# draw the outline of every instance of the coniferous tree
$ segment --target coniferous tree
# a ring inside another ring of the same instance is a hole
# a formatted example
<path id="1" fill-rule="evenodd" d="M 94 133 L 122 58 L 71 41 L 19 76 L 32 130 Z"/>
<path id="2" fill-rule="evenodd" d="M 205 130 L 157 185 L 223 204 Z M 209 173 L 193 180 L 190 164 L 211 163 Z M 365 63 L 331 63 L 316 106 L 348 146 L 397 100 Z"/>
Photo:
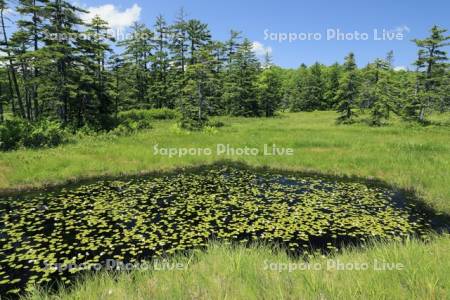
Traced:
<path id="1" fill-rule="evenodd" d="M 270 59 L 266 59 L 264 70 L 259 75 L 257 84 L 259 105 L 260 109 L 265 117 L 272 117 L 281 104 L 282 94 L 282 80 L 279 68 L 269 64 Z"/>
<path id="2" fill-rule="evenodd" d="M 40 57 L 39 50 L 42 43 L 45 21 L 47 17 L 47 12 L 46 7 L 50 0 L 20 0 L 16 10 L 21 16 L 17 23 L 18 31 L 22 33 L 24 51 L 20 60 L 26 61 L 29 69 L 26 75 L 24 72 L 23 76 L 27 75 L 29 78 L 25 79 L 24 85 L 31 99 L 29 102 L 34 107 L 31 113 L 31 107 L 27 109 L 29 110 L 28 116 L 36 120 L 40 118 L 41 109 L 40 108 L 38 93 L 39 85 L 39 78 L 40 74 L 39 69 L 39 63 Z"/>
<path id="3" fill-rule="evenodd" d="M 189 44 L 190 64 L 195 64 L 195 60 L 197 57 L 196 52 L 211 41 L 211 35 L 207 25 L 196 19 L 194 19 L 187 21 L 186 28 Z"/>
<path id="4" fill-rule="evenodd" d="M 112 40 L 108 33 L 108 24 L 98 16 L 95 16 L 89 24 L 86 24 L 87 29 L 75 45 L 80 49 L 81 54 L 79 59 L 83 66 L 80 76 L 80 82 L 85 87 L 79 90 L 78 101 L 77 127 L 81 127 L 88 123 L 102 129 L 109 129 L 112 125 L 111 117 L 113 110 L 111 98 L 109 94 L 109 74 L 106 69 L 106 65 L 107 55 L 112 51 L 108 43 Z"/>
<path id="5" fill-rule="evenodd" d="M 186 14 L 183 8 L 178 13 L 175 22 L 171 27 L 171 38 L 169 46 L 171 55 L 170 66 L 169 70 L 171 79 L 171 83 L 169 86 L 171 96 L 172 94 L 174 104 L 180 103 L 182 101 L 181 97 L 183 93 L 180 93 L 184 88 L 186 84 L 186 78 L 185 73 L 188 61 L 188 49 L 189 49 Z"/>
<path id="6" fill-rule="evenodd" d="M 209 48 L 205 47 L 195 52 L 195 63 L 188 65 L 186 73 L 188 79 L 185 87 L 183 91 L 184 95 L 180 107 L 182 113 L 181 126 L 186 129 L 197 130 L 205 126 L 208 120 L 209 111 L 208 107 L 215 98 L 217 79 L 215 76 L 215 67 L 216 61 Z"/>
<path id="7" fill-rule="evenodd" d="M 293 81 L 292 91 L 290 96 L 291 100 L 291 104 L 290 107 L 291 111 L 295 112 L 304 111 L 304 104 L 307 100 L 306 101 L 307 96 L 306 92 L 307 86 L 307 80 L 309 73 L 308 67 L 303 63 L 295 72 L 295 77 Z"/>
<path id="8" fill-rule="evenodd" d="M 341 66 L 337 63 L 336 63 L 327 69 L 325 87 L 326 89 L 324 95 L 324 99 L 327 109 L 335 109 L 336 103 L 336 98 L 337 92 L 339 88 L 339 81 L 341 77 L 342 70 Z"/>
<path id="9" fill-rule="evenodd" d="M 78 108 L 79 106 L 77 102 L 79 67 L 79 49 L 74 45 L 80 35 L 78 27 L 84 24 L 78 15 L 85 11 L 70 3 L 64 0 L 52 0 L 47 4 L 46 9 L 48 15 L 49 21 L 44 27 L 46 34 L 44 38 L 45 45 L 42 49 L 41 53 L 43 73 L 47 74 L 43 77 L 45 89 L 43 97 L 45 97 L 51 102 L 52 108 L 57 110 L 58 116 L 64 125 L 68 125 L 77 120 Z"/>
<path id="10" fill-rule="evenodd" d="M 306 79 L 304 92 L 305 94 L 302 105 L 302 111 L 311 111 L 321 109 L 325 109 L 324 92 L 324 82 L 322 72 L 322 66 L 318 63 L 314 63 L 308 71 Z"/>
<path id="11" fill-rule="evenodd" d="M 122 55 L 124 60 L 128 65 L 130 70 L 130 75 L 133 79 L 131 87 L 131 97 L 130 101 L 133 102 L 134 107 L 144 107 L 148 108 L 152 107 L 149 96 L 150 68 L 150 63 L 152 58 L 154 47 L 153 43 L 154 33 L 143 24 L 135 23 L 131 28 L 132 31 L 131 38 L 121 41 L 118 45 L 124 48 Z"/>
<path id="12" fill-rule="evenodd" d="M 351 53 L 345 58 L 344 69 L 344 73 L 340 81 L 339 89 L 336 96 L 337 106 L 337 111 L 340 115 L 337 120 L 338 123 L 349 123 L 353 122 L 355 114 L 353 110 L 355 107 L 358 94 L 358 79 L 357 68 L 353 52 Z"/>
<path id="13" fill-rule="evenodd" d="M 252 43 L 247 39 L 245 39 L 237 51 L 227 70 L 224 81 L 224 100 L 227 106 L 227 112 L 232 115 L 239 116 L 244 116 L 248 117 L 259 116 L 260 113 L 258 105 L 257 92 L 256 84 L 258 75 L 260 71 L 260 64 L 252 50 Z"/>
<path id="14" fill-rule="evenodd" d="M 153 46 L 155 51 L 151 59 L 151 78 L 152 76 L 151 85 L 149 88 L 149 95 L 152 100 L 154 107 L 157 108 L 168 107 L 173 108 L 174 106 L 173 100 L 170 94 L 169 79 L 169 61 L 168 44 L 169 28 L 163 16 L 159 15 L 156 20 L 154 28 L 154 35 Z"/>
<path id="15" fill-rule="evenodd" d="M 444 96 L 439 92 L 448 69 L 447 59 L 448 60 L 447 54 L 444 48 L 449 45 L 448 41 L 450 37 L 445 35 L 447 30 L 434 25 L 430 31 L 430 37 L 421 40 L 419 39 L 413 40 L 419 48 L 418 58 L 415 63 L 417 69 L 416 102 L 409 106 L 408 110 L 410 118 L 416 119 L 420 122 L 425 122 L 427 111 L 431 109 L 439 103 Z"/>
<path id="16" fill-rule="evenodd" d="M 6 57 L 4 61 L 5 61 L 7 65 L 8 87 L 9 85 L 10 94 L 16 98 L 18 106 L 18 111 L 16 111 L 15 103 L 14 102 L 14 98 L 11 99 L 12 107 L 13 114 L 16 114 L 21 117 L 25 117 L 25 108 L 22 100 L 22 96 L 19 85 L 16 67 L 11 50 L 7 33 L 7 29 L 5 13 L 9 7 L 6 0 L 0 0 L 0 19 L 1 33 L 0 52 L 4 53 Z"/>

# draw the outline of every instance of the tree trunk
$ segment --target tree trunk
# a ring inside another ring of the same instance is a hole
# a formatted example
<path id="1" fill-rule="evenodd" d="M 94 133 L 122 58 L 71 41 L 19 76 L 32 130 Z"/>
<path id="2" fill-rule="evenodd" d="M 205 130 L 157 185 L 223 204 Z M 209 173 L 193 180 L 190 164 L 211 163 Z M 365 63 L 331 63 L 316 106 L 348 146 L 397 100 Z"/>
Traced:
<path id="1" fill-rule="evenodd" d="M 20 89 L 18 83 L 15 69 L 11 58 L 11 54 L 9 50 L 8 40 L 6 32 L 5 24 L 4 19 L 4 9 L 0 9 L 0 21 L 1 23 L 4 42 L 5 50 L 6 48 L 6 53 L 8 58 L 9 64 L 8 68 L 10 73 L 12 85 L 13 85 L 17 98 L 19 106 L 20 112 L 21 117 L 25 117 L 25 112 L 21 96 Z"/>
<path id="2" fill-rule="evenodd" d="M 0 123 L 3 123 L 4 119 L 4 112 L 3 105 L 3 101 L 1 97 L 3 92 L 2 86 L 0 86 Z"/>
<path id="3" fill-rule="evenodd" d="M 35 66 L 34 68 L 34 75 L 33 73 L 34 80 L 32 88 L 32 94 L 34 109 L 34 118 L 35 120 L 39 119 L 39 113 L 38 92 L 38 86 L 36 82 L 37 79 L 39 75 L 39 71 Z M 36 10 L 34 10 L 32 19 L 34 24 L 34 37 L 33 35 L 34 43 L 34 49 L 35 53 L 39 49 L 38 42 L 39 38 L 37 30 L 37 25 L 38 21 Z M 33 7 L 36 8 L 36 0 L 33 0 Z"/>

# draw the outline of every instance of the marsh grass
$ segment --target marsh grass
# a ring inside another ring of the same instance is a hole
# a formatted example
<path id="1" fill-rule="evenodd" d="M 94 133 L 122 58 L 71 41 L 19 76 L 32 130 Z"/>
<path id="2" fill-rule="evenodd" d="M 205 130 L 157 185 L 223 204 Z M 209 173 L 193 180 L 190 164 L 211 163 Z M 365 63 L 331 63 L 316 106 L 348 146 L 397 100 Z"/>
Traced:
<path id="1" fill-rule="evenodd" d="M 256 245 L 252 247 L 237 247 L 214 243 L 209 246 L 207 252 L 195 252 L 190 255 L 172 257 L 171 262 L 184 263 L 187 267 L 183 270 L 152 270 L 117 273 L 102 272 L 86 276 L 71 288 L 67 289 L 62 288 L 56 293 L 51 293 L 45 289 L 35 289 L 28 295 L 28 299 L 448 299 L 450 257 L 449 244 L 450 238 L 448 234 L 425 244 L 412 239 L 401 243 L 389 243 L 379 242 L 367 244 L 365 248 L 349 248 L 339 255 L 326 257 L 315 255 L 307 259 L 310 265 L 321 264 L 320 270 L 306 270 L 280 271 L 272 266 L 278 264 L 304 266 L 307 260 L 290 258 L 285 252 L 265 245 Z M 331 267 L 327 267 L 328 261 L 345 264 L 360 265 L 366 263 L 370 267 L 366 270 L 341 270 Z M 383 263 L 400 264 L 402 269 L 384 270 L 380 268 Z"/>
<path id="2" fill-rule="evenodd" d="M 92 178 L 173 170 L 182 167 L 189 167 L 212 163 L 224 159 L 243 162 L 251 166 L 266 166 L 280 169 L 302 171 L 313 171 L 331 175 L 352 176 L 381 179 L 403 188 L 415 191 L 425 198 L 432 207 L 441 211 L 450 212 L 450 187 L 448 180 L 450 165 L 450 141 L 449 126 L 415 126 L 395 120 L 393 125 L 385 127 L 371 128 L 363 124 L 356 124 L 349 126 L 336 126 L 334 112 L 315 112 L 307 113 L 285 114 L 278 118 L 266 119 L 220 118 L 226 125 L 213 133 L 174 131 L 174 121 L 155 122 L 154 129 L 125 137 L 84 138 L 72 144 L 53 149 L 41 150 L 21 150 L 9 153 L 0 153 L 0 187 L 1 191 L 24 189 L 67 182 L 75 182 L 83 178 Z M 294 149 L 295 156 L 234 156 L 230 157 L 204 156 L 167 157 L 153 155 L 153 148 L 156 143 L 161 147 L 186 147 L 215 148 L 217 144 L 229 144 L 235 147 L 255 147 L 261 149 L 264 144 L 275 144 L 281 147 Z M 443 122 L 448 115 L 437 116 Z"/>
<path id="3" fill-rule="evenodd" d="M 9 153 L 0 153 L 0 190 L 5 192 L 104 177 L 148 173 L 158 174 L 222 161 L 224 157 L 208 156 L 189 156 L 181 158 L 171 158 L 152 155 L 155 143 L 167 147 L 214 147 L 216 143 L 262 148 L 263 144 L 274 144 L 295 149 L 295 155 L 278 157 L 254 156 L 225 158 L 230 162 L 240 162 L 253 167 L 267 167 L 279 170 L 308 172 L 380 180 L 417 194 L 431 208 L 446 214 L 450 213 L 450 187 L 448 180 L 450 173 L 450 145 L 449 114 L 434 115 L 430 126 L 420 126 L 393 120 L 390 126 L 373 128 L 361 123 L 345 126 L 336 126 L 334 121 L 336 116 L 332 111 L 307 113 L 285 114 L 275 119 L 219 118 L 227 125 L 211 132 L 188 133 L 176 127 L 173 121 L 156 122 L 152 130 L 125 137 L 83 138 L 72 144 L 45 150 L 21 150 Z M 269 299 L 449 299 L 450 237 L 446 234 L 426 243 L 413 240 L 402 243 L 373 243 L 364 248 L 351 248 L 335 257 L 347 262 L 380 260 L 405 264 L 405 270 L 383 272 L 370 270 L 362 272 L 331 271 L 311 272 L 266 272 L 261 270 L 264 261 L 287 262 L 296 261 L 281 252 L 274 252 L 267 246 L 233 248 L 228 246 L 215 244 L 206 252 L 197 253 L 186 272 L 137 271 L 116 275 L 107 273 L 91 274 L 71 289 L 60 289 L 57 294 L 35 289 L 29 297 L 35 299 Z M 173 260 L 184 261 L 188 258 L 177 256 Z"/>

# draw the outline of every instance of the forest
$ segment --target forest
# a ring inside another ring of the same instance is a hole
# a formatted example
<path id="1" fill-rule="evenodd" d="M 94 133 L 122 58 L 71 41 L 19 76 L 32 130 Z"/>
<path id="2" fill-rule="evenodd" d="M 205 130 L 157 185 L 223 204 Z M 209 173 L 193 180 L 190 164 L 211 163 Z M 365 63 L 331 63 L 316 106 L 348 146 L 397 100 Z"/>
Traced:
<path id="1" fill-rule="evenodd" d="M 450 294 L 450 184 L 450 79 L 448 19 L 443 7 L 423 19 L 423 7 L 411 2 L 407 5 L 381 0 L 375 3 L 302 1 L 267 2 L 248 14 L 249 1 L 233 0 L 204 5 L 192 0 L 185 11 L 177 3 L 138 1 L 128 9 L 113 1 L 91 4 L 67 0 L 0 0 L 0 299 L 447 299 Z M 396 25 L 412 30 L 404 41 L 345 41 L 263 44 L 253 38 L 265 28 L 272 30 L 318 30 L 335 21 L 339 28 L 365 30 L 375 25 L 391 36 Z M 113 21 L 133 12 L 125 27 L 127 34 L 118 34 Z M 305 18 L 297 18 L 302 11 L 313 12 Z M 215 19 L 217 12 L 233 18 Z"/>
<path id="2" fill-rule="evenodd" d="M 150 28 L 141 23 L 134 23 L 130 37 L 116 42 L 108 30 L 108 23 L 97 16 L 89 23 L 83 22 L 79 15 L 87 12 L 68 1 L 20 0 L 16 8 L 19 16 L 14 25 L 7 15 L 9 1 L 1 0 L 0 5 L 1 38 L 0 43 L 0 149 L 8 150 L 23 146 L 38 147 L 44 145 L 56 145 L 64 141 L 64 134 L 79 131 L 117 131 L 126 132 L 136 128 L 147 128 L 151 126 L 145 119 L 145 110 L 163 110 L 162 114 L 179 115 L 180 126 L 189 130 L 197 130 L 209 125 L 207 117 L 225 115 L 249 117 L 272 117 L 279 111 L 294 111 L 336 110 L 338 114 L 337 123 L 352 123 L 361 110 L 369 116 L 366 121 L 371 126 L 387 125 L 391 113 L 407 120 L 427 125 L 429 113 L 449 111 L 450 105 L 450 76 L 447 53 L 443 50 L 448 44 L 449 37 L 445 28 L 433 25 L 427 38 L 412 40 L 417 45 L 418 53 L 414 70 L 394 70 L 394 52 L 390 52 L 359 69 L 354 53 L 348 53 L 343 64 L 337 62 L 329 67 L 318 62 L 310 66 L 302 65 L 296 69 L 286 69 L 274 65 L 268 52 L 262 61 L 253 53 L 252 42 L 239 31 L 231 30 L 227 41 L 218 41 L 213 38 L 207 24 L 197 19 L 189 19 L 181 8 L 172 24 L 160 14 Z M 129 115 L 136 116 L 130 122 Z"/>

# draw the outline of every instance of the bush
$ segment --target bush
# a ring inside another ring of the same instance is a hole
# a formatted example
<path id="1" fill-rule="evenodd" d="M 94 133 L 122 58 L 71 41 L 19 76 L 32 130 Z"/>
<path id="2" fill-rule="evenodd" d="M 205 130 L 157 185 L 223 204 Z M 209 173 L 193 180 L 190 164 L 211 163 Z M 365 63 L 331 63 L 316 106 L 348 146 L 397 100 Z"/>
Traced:
<path id="1" fill-rule="evenodd" d="M 54 121 L 44 120 L 33 125 L 31 130 L 28 135 L 25 135 L 23 141 L 23 146 L 31 148 L 54 147 L 67 142 L 68 140 L 68 136 L 67 132 L 60 127 L 59 123 Z"/>
<path id="2" fill-rule="evenodd" d="M 216 128 L 220 128 L 225 126 L 225 123 L 221 122 L 223 121 L 215 120 L 211 120 L 207 122 L 207 126 L 213 127 Z"/>
<path id="3" fill-rule="evenodd" d="M 118 116 L 120 124 L 128 120 L 139 121 L 145 120 L 149 121 L 154 120 L 170 120 L 179 118 L 179 113 L 174 110 L 163 108 L 165 109 L 155 109 L 145 110 L 135 109 L 119 113 Z"/>
<path id="4" fill-rule="evenodd" d="M 133 134 L 140 130 L 153 128 L 148 120 L 142 120 L 136 121 L 130 120 L 126 120 L 120 124 L 113 130 L 110 133 L 113 135 L 120 136 L 124 136 L 128 135 Z"/>
<path id="5" fill-rule="evenodd" d="M 59 123 L 52 121 L 44 120 L 34 124 L 22 119 L 11 119 L 0 125 L 0 150 L 5 151 L 15 150 L 21 147 L 35 148 L 46 147 L 53 147 L 68 142 L 68 133 L 60 127 Z"/>
<path id="6" fill-rule="evenodd" d="M 0 124 L 0 150 L 5 151 L 15 150 L 23 145 L 23 138 L 29 135 L 32 129 L 30 123 L 24 120 L 20 119 L 11 119 L 6 121 L 2 124 Z"/>

